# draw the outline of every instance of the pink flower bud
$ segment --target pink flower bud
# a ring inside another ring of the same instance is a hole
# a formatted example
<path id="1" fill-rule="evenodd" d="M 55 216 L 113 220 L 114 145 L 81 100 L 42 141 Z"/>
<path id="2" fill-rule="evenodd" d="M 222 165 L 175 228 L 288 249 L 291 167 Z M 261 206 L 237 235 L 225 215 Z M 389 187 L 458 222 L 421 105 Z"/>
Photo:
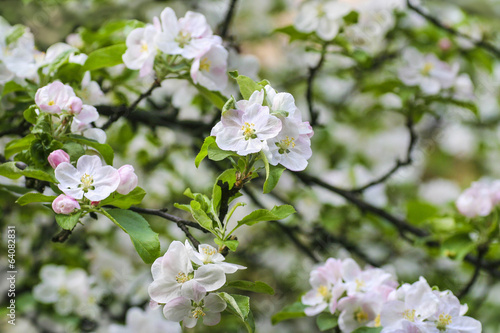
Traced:
<path id="1" fill-rule="evenodd" d="M 95 206 L 99 205 L 100 201 L 92 201 L 91 204 L 91 206 Z"/>
<path id="2" fill-rule="evenodd" d="M 52 207 L 55 213 L 59 214 L 63 214 L 67 215 L 72 213 L 75 209 L 80 209 L 80 205 L 79 204 L 74 198 L 61 194 L 55 199 L 54 200 L 52 204 Z"/>
<path id="3" fill-rule="evenodd" d="M 67 109 L 70 114 L 78 115 L 81 112 L 83 103 L 81 99 L 75 96 L 70 98 L 66 106 Z"/>
<path id="4" fill-rule="evenodd" d="M 445 51 L 449 50 L 452 46 L 452 42 L 447 38 L 443 38 L 439 40 L 438 45 L 441 50 Z"/>
<path id="5" fill-rule="evenodd" d="M 60 163 L 65 162 L 70 163 L 70 159 L 69 155 L 63 150 L 59 149 L 54 151 L 48 156 L 48 162 L 50 163 L 51 167 L 55 169 Z"/>
<path id="6" fill-rule="evenodd" d="M 129 165 L 124 165 L 118 169 L 118 171 L 120 178 L 120 183 L 116 191 L 121 194 L 125 195 L 129 193 L 137 186 L 138 182 L 138 178 L 136 174 L 135 175 L 133 166 Z"/>

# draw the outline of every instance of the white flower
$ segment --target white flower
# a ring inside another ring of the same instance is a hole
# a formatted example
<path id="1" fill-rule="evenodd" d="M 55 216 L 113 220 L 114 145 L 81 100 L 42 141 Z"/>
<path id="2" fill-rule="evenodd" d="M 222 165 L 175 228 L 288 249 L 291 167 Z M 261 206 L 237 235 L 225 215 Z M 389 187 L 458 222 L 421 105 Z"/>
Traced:
<path id="1" fill-rule="evenodd" d="M 185 246 L 192 262 L 199 266 L 208 265 L 215 265 L 223 270 L 227 274 L 233 273 L 240 269 L 246 269 L 246 267 L 240 265 L 223 262 L 225 261 L 225 257 L 221 254 L 213 247 L 207 244 L 200 244 L 197 251 L 191 246 L 186 239 Z"/>
<path id="2" fill-rule="evenodd" d="M 305 310 L 306 315 L 311 316 L 318 314 L 327 308 L 333 314 L 337 307 L 337 303 L 338 299 L 345 290 L 341 282 L 341 276 L 342 264 L 341 260 L 329 258 L 324 265 L 321 266 L 311 272 L 309 281 L 313 289 L 306 293 L 301 299 L 302 303 L 308 306 Z"/>
<path id="3" fill-rule="evenodd" d="M 196 57 L 191 67 L 190 74 L 195 84 L 199 84 L 210 90 L 219 91 L 223 90 L 227 86 L 228 77 L 226 72 L 227 68 L 227 63 L 228 53 L 226 49 L 220 45 L 213 44 L 205 53 L 197 57 Z"/>
<path id="4" fill-rule="evenodd" d="M 91 123 L 97 121 L 99 117 L 99 113 L 97 112 L 96 108 L 90 105 L 83 105 L 81 112 L 74 117 L 71 126 L 71 132 L 80 134 L 88 138 L 93 139 L 101 143 L 105 143 L 107 137 L 105 132 L 101 129 L 92 127 Z"/>
<path id="5" fill-rule="evenodd" d="M 153 69 L 154 60 L 157 52 L 157 48 L 155 43 L 155 39 L 159 31 L 156 27 L 148 23 L 144 28 L 138 28 L 133 30 L 127 37 L 126 41 L 127 49 L 125 53 L 122 57 L 123 61 L 127 68 L 136 70 L 140 70 L 140 76 L 142 77 L 151 73 Z"/>
<path id="6" fill-rule="evenodd" d="M 76 95 L 73 90 L 69 85 L 65 85 L 59 81 L 56 81 L 48 85 L 38 89 L 35 98 L 35 102 L 40 109 L 42 111 L 53 114 L 58 114 L 64 111 L 68 111 L 73 103 L 70 103 Z"/>
<path id="7" fill-rule="evenodd" d="M 99 85 L 96 81 L 92 81 L 91 78 L 90 71 L 86 71 L 84 75 L 81 84 L 81 89 L 79 94 L 83 102 L 89 104 L 98 105 L 104 101 L 104 94 Z"/>
<path id="8" fill-rule="evenodd" d="M 55 174 L 56 178 L 59 182 L 58 188 L 67 195 L 76 199 L 82 199 L 84 196 L 92 201 L 100 201 L 108 197 L 111 193 L 115 191 L 119 185 L 120 181 L 120 177 L 118 171 L 111 166 L 102 166 L 101 159 L 97 156 L 83 155 L 77 162 L 77 168 L 66 162 L 59 164 L 55 170 Z"/>
<path id="9" fill-rule="evenodd" d="M 310 33 L 315 31 L 320 38 L 328 41 L 333 39 L 338 33 L 342 22 L 341 19 L 353 9 L 348 3 L 337 1 L 320 1 L 314 0 L 312 1 L 303 2 L 299 10 L 299 13 L 295 20 L 295 26 L 298 31 Z"/>
<path id="10" fill-rule="evenodd" d="M 224 311 L 227 306 L 226 302 L 219 296 L 215 294 L 210 294 L 206 295 L 206 290 L 199 285 L 194 284 L 185 291 L 184 296 L 174 298 L 165 305 L 163 310 L 165 317 L 169 320 L 178 322 L 182 321 L 185 327 L 190 328 L 196 326 L 198 319 L 202 318 L 205 325 L 212 326 L 220 322 L 221 317 L 220 312 Z"/>
<path id="11" fill-rule="evenodd" d="M 381 324 L 384 328 L 381 333 L 395 332 L 395 330 L 402 329 L 405 323 L 409 322 L 419 328 L 423 328 L 423 322 L 433 315 L 434 315 L 438 307 L 439 299 L 433 292 L 431 288 L 423 277 L 420 277 L 420 280 L 411 285 L 405 284 L 392 294 L 398 298 L 385 303 L 383 306 L 380 317 Z"/>
<path id="12" fill-rule="evenodd" d="M 109 326 L 109 333 L 127 333 L 150 332 L 157 332 L 180 333 L 182 332 L 181 326 L 177 323 L 171 321 L 165 320 L 159 311 L 148 308 L 145 311 L 137 307 L 133 307 L 128 310 L 126 315 L 125 326 L 121 325 L 113 324 Z"/>
<path id="13" fill-rule="evenodd" d="M 280 131 L 282 126 L 281 122 L 277 117 L 270 115 L 268 106 L 261 106 L 263 95 L 263 90 L 259 92 L 254 92 L 248 101 L 239 101 L 236 105 L 237 109 L 228 110 L 224 113 L 221 120 L 212 130 L 212 135 L 216 135 L 216 143 L 221 149 L 235 151 L 240 155 L 244 156 L 252 153 L 256 153 L 267 147 L 266 140 L 277 136 Z"/>
<path id="14" fill-rule="evenodd" d="M 433 54 L 423 55 L 413 48 L 411 48 L 404 51 L 403 57 L 406 62 L 406 66 L 401 68 L 397 74 L 403 83 L 409 86 L 419 86 L 424 93 L 431 95 L 439 93 L 443 89 L 448 89 L 452 87 L 455 82 L 459 69 L 458 63 L 455 63 L 451 66 L 446 63 L 441 61 Z"/>
<path id="15" fill-rule="evenodd" d="M 351 332 L 360 327 L 366 326 L 367 327 L 376 327 L 380 326 L 380 313 L 384 300 L 378 293 L 368 293 L 356 296 L 345 297 L 340 300 L 338 306 L 339 311 L 341 311 L 338 320 L 341 331 L 347 333 Z"/>
<path id="16" fill-rule="evenodd" d="M 173 241 L 164 256 L 156 259 L 151 268 L 153 279 L 154 280 L 148 289 L 149 294 L 152 300 L 159 303 L 166 303 L 175 298 L 183 295 L 186 290 L 193 288 L 193 284 L 198 284 L 208 291 L 213 291 L 218 289 L 224 285 L 226 278 L 223 270 L 214 265 L 204 265 L 194 271 L 187 251 L 184 245 L 178 241 Z"/>
<path id="17" fill-rule="evenodd" d="M 484 182 L 473 182 L 471 187 L 465 190 L 457 199 L 455 204 L 457 208 L 461 214 L 468 217 L 485 216 L 489 215 L 492 211 L 495 203 L 494 201 L 494 195 L 492 191 L 494 187 L 490 187 L 490 185 Z"/>
<path id="18" fill-rule="evenodd" d="M 393 281 L 391 274 L 381 269 L 375 268 L 370 268 L 363 270 L 361 270 L 358 264 L 352 259 L 348 258 L 343 261 L 342 266 L 342 275 L 347 293 L 350 297 L 359 293 L 376 292 L 385 296 L 384 299 L 386 299 L 389 293 L 393 291 L 398 285 L 396 281 Z"/>
<path id="19" fill-rule="evenodd" d="M 185 58 L 190 59 L 198 57 L 206 51 L 210 46 L 215 44 L 219 45 L 223 42 L 220 37 L 212 35 L 212 31 L 205 18 L 202 14 L 188 11 L 184 17 L 177 20 L 176 14 L 171 8 L 167 7 L 162 12 L 160 16 L 161 21 L 162 31 L 156 38 L 156 44 L 160 50 L 167 54 L 176 55 L 181 55 Z"/>

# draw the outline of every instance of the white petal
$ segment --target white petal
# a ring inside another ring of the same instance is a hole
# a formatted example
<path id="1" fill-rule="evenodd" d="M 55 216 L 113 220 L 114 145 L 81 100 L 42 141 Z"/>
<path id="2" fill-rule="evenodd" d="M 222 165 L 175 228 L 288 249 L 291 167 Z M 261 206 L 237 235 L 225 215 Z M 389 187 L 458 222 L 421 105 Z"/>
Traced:
<path id="1" fill-rule="evenodd" d="M 204 265 L 197 269 L 194 274 L 194 279 L 208 291 L 212 291 L 216 290 L 220 288 L 224 285 L 226 281 L 226 277 L 223 270 L 215 266 L 218 265 Z"/>

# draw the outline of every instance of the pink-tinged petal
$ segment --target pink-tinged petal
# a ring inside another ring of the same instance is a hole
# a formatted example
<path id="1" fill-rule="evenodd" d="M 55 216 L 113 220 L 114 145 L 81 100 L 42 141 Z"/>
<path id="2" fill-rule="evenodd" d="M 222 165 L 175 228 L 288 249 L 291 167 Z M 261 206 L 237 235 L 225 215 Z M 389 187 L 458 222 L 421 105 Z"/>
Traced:
<path id="1" fill-rule="evenodd" d="M 176 276 L 180 272 L 185 273 L 189 273 L 193 271 L 192 265 L 188 254 L 184 244 L 178 241 L 173 241 L 170 245 L 164 257 L 162 265 L 163 267 L 163 271 L 165 275 L 172 275 Z"/>
<path id="2" fill-rule="evenodd" d="M 210 294 L 205 297 L 204 304 L 204 306 L 206 310 L 206 312 L 221 312 L 225 310 L 227 306 L 226 302 L 219 296 L 215 294 Z"/>
<path id="3" fill-rule="evenodd" d="M 102 129 L 98 128 L 88 128 L 83 130 L 82 134 L 87 138 L 97 141 L 99 143 L 103 144 L 105 143 L 107 138 L 106 134 Z"/>
<path id="4" fill-rule="evenodd" d="M 93 183 L 94 189 L 89 190 L 84 196 L 93 201 L 99 201 L 103 200 L 116 190 L 120 183 L 120 178 L 119 174 L 117 170 L 111 166 L 105 166 L 96 170 L 93 174 Z"/>
<path id="5" fill-rule="evenodd" d="M 234 127 L 238 129 L 242 126 L 244 122 L 243 119 L 244 112 L 240 110 L 236 110 L 232 109 L 225 112 L 222 117 L 221 121 L 223 128 L 232 127 Z"/>
<path id="6" fill-rule="evenodd" d="M 150 300 L 149 303 L 149 307 L 151 310 L 155 310 L 159 308 L 160 308 L 160 304 L 157 302 L 153 300 Z"/>
<path id="7" fill-rule="evenodd" d="M 194 301 L 195 303 L 199 303 L 205 296 L 207 292 L 205 288 L 199 284 L 196 280 L 190 280 L 182 284 L 181 290 L 181 294 L 182 296 Z"/>
<path id="8" fill-rule="evenodd" d="M 191 311 L 191 301 L 184 297 L 177 297 L 165 304 L 163 311 L 164 315 L 167 320 L 178 322 L 184 320 L 184 318 L 188 317 Z"/>
<path id="9" fill-rule="evenodd" d="M 206 312 L 204 317 L 203 315 L 203 324 L 207 326 L 213 326 L 219 323 L 221 319 L 221 315 L 220 312 Z"/>
<path id="10" fill-rule="evenodd" d="M 168 281 L 164 279 L 159 279 L 154 281 L 149 285 L 148 290 L 149 295 L 151 299 L 159 303 L 166 303 L 175 298 L 181 295 L 180 289 L 180 285 L 174 281 Z"/>
<path id="11" fill-rule="evenodd" d="M 164 31 L 172 31 L 173 35 L 177 35 L 179 30 L 178 25 L 178 21 L 175 12 L 170 7 L 167 7 L 161 12 L 160 16 L 162 27 Z"/>
<path id="12" fill-rule="evenodd" d="M 82 175 L 86 173 L 86 174 L 90 175 L 94 175 L 95 171 L 101 168 L 102 166 L 102 162 L 100 158 L 100 157 L 93 155 L 82 155 L 77 162 L 77 169 L 79 174 Z"/>
<path id="13" fill-rule="evenodd" d="M 278 134 L 281 130 L 282 126 L 282 123 L 277 117 L 273 116 L 269 116 L 269 118 L 267 124 L 261 128 L 258 134 L 259 139 L 264 140 L 270 139 L 278 135 Z"/>
<path id="14" fill-rule="evenodd" d="M 360 275 L 361 271 L 361 270 L 358 264 L 353 260 L 349 258 L 345 259 L 342 263 L 342 271 L 344 280 L 349 281 L 347 282 L 353 281 Z"/>
<path id="15" fill-rule="evenodd" d="M 460 316 L 462 317 L 454 317 L 449 325 L 447 325 L 447 329 L 452 330 L 456 330 L 457 332 L 464 333 L 478 333 L 482 332 L 482 327 L 481 323 L 477 320 L 470 317 L 464 316 Z"/>
<path id="16" fill-rule="evenodd" d="M 158 257 L 154 262 L 151 267 L 151 271 L 153 279 L 154 280 L 160 279 L 162 276 L 162 263 L 163 257 Z"/>
<path id="17" fill-rule="evenodd" d="M 212 31 L 206 20 L 205 16 L 199 13 L 188 11 L 183 18 L 179 18 L 179 25 L 184 29 L 190 33 L 192 37 L 197 38 L 208 37 L 212 35 Z"/>
<path id="18" fill-rule="evenodd" d="M 325 309 L 327 308 L 327 303 L 322 303 L 311 307 L 307 307 L 304 311 L 307 316 L 314 316 L 320 313 Z"/>
<path id="19" fill-rule="evenodd" d="M 226 281 L 226 277 L 222 269 L 215 267 L 218 265 L 204 265 L 197 269 L 194 274 L 194 279 L 208 291 L 212 291 L 216 290 L 220 288 L 224 285 Z"/>
<path id="20" fill-rule="evenodd" d="M 230 274 L 234 273 L 239 269 L 246 269 L 247 267 L 235 264 L 227 263 L 224 262 L 216 264 L 225 272 L 223 273 Z"/>
<path id="21" fill-rule="evenodd" d="M 197 322 L 197 318 L 192 317 L 190 316 L 191 317 L 186 317 L 183 321 L 183 326 L 185 326 L 187 328 L 192 328 L 196 326 Z"/>
<path id="22" fill-rule="evenodd" d="M 90 123 L 95 121 L 99 118 L 99 114 L 95 107 L 90 105 L 83 105 L 79 114 L 75 116 L 75 118 L 84 124 L 90 124 Z"/>
<path id="23" fill-rule="evenodd" d="M 296 108 L 295 101 L 292 95 L 288 93 L 277 93 L 273 100 L 271 108 L 274 112 L 280 110 L 285 111 L 289 113 L 289 116 L 293 116 L 295 112 Z"/>
<path id="24" fill-rule="evenodd" d="M 56 167 L 55 172 L 55 176 L 59 183 L 63 188 L 70 187 L 77 187 L 81 183 L 80 178 L 80 174 L 76 168 L 67 162 L 62 162 Z"/>

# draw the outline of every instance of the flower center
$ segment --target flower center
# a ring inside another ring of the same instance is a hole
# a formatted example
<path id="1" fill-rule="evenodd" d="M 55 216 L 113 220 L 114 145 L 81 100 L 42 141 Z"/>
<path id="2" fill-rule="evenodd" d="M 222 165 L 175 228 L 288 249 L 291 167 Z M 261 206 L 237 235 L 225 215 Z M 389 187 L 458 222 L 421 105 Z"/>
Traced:
<path id="1" fill-rule="evenodd" d="M 255 133 L 255 128 L 254 130 L 255 125 L 256 124 L 252 123 L 245 122 L 241 129 L 243 131 L 243 135 L 245 138 L 245 140 L 253 139 L 257 138 L 257 135 Z"/>
<path id="2" fill-rule="evenodd" d="M 445 331 L 447 326 L 448 324 L 449 326 L 452 322 L 452 318 L 449 314 L 445 315 L 444 314 L 440 314 L 438 320 L 435 327 L 441 331 Z"/>
<path id="3" fill-rule="evenodd" d="M 192 316 L 197 319 L 200 317 L 204 317 L 205 316 L 205 312 L 204 314 L 202 307 L 199 306 L 195 308 L 192 312 Z"/>
<path id="4" fill-rule="evenodd" d="M 295 138 L 286 136 L 285 139 L 282 140 L 278 142 L 276 142 L 276 146 L 280 149 L 277 151 L 281 154 L 288 153 L 290 152 L 289 147 L 294 148 L 295 146 Z"/>
<path id="5" fill-rule="evenodd" d="M 434 68 L 434 64 L 433 64 L 429 62 L 425 63 L 421 71 L 423 75 L 429 75 L 430 71 Z"/>
<path id="6" fill-rule="evenodd" d="M 191 34 L 188 32 L 182 31 L 181 30 L 175 39 L 175 43 L 176 41 L 179 45 L 179 47 L 184 48 L 185 45 L 189 44 L 189 43 L 191 40 Z"/>
<path id="7" fill-rule="evenodd" d="M 147 43 L 143 41 L 141 44 L 141 52 L 148 52 L 148 45 Z"/>
<path id="8" fill-rule="evenodd" d="M 321 285 L 321 286 L 317 288 L 317 290 L 318 294 L 322 296 L 323 298 L 328 300 L 331 296 L 331 294 L 327 286 Z"/>
<path id="9" fill-rule="evenodd" d="M 176 282 L 180 284 L 182 284 L 186 282 L 190 279 L 188 275 L 182 272 L 179 272 L 176 276 Z"/>
<path id="10" fill-rule="evenodd" d="M 201 71 L 206 71 L 207 73 L 210 69 L 211 65 L 211 61 L 207 60 L 209 59 L 205 57 L 206 58 L 201 59 L 199 68 L 200 68 Z"/>
<path id="11" fill-rule="evenodd" d="M 55 104 L 55 102 L 56 101 L 52 100 L 48 102 L 48 105 L 51 106 Z"/>
<path id="12" fill-rule="evenodd" d="M 366 312 L 365 312 L 360 308 L 354 313 L 354 319 L 359 323 L 364 323 L 369 320 L 368 315 Z"/>
<path id="13" fill-rule="evenodd" d="M 85 173 L 80 179 L 82 184 L 83 190 L 86 191 L 92 187 L 93 181 L 94 181 L 92 176 Z"/>
<path id="14" fill-rule="evenodd" d="M 415 314 L 416 310 L 412 309 L 414 310 L 405 310 L 403 313 L 403 318 L 409 321 L 414 322 L 415 320 Z"/>
<path id="15" fill-rule="evenodd" d="M 324 17 L 326 14 L 325 9 L 324 11 L 324 6 L 321 4 L 320 4 L 316 7 L 317 13 L 317 17 L 320 18 Z"/>
<path id="16" fill-rule="evenodd" d="M 380 315 L 381 314 L 377 315 L 374 321 L 375 323 L 375 327 L 380 327 L 381 325 L 381 320 Z"/>
<path id="17" fill-rule="evenodd" d="M 365 282 L 363 280 L 357 279 L 355 280 L 356 286 L 356 291 L 361 291 L 364 286 L 365 286 Z"/>

